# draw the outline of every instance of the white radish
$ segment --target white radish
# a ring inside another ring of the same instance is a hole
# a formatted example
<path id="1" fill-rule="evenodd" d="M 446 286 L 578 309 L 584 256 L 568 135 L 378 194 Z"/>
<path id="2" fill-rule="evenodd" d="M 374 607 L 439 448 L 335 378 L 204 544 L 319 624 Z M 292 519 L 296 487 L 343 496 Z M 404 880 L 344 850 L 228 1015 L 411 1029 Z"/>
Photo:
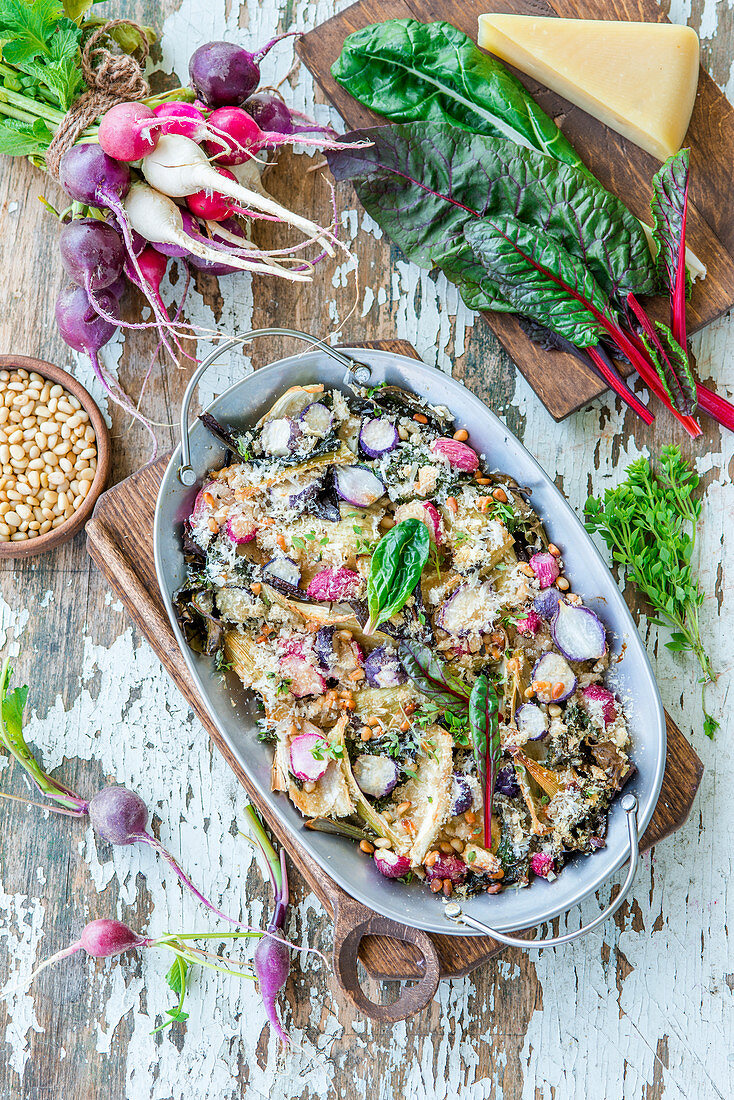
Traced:
<path id="1" fill-rule="evenodd" d="M 241 185 L 216 171 L 210 163 L 203 150 L 191 139 L 178 135 L 165 134 L 160 139 L 155 149 L 142 160 L 142 171 L 149 184 L 163 194 L 172 198 L 184 198 L 202 190 L 211 190 L 272 215 L 301 230 L 308 236 L 317 238 L 326 252 L 331 256 L 336 255 L 333 246 L 323 235 L 325 231 L 313 222 L 288 210 L 274 200 Z"/>
<path id="2" fill-rule="evenodd" d="M 210 262 L 221 263 L 224 257 L 221 251 L 207 246 L 185 232 L 180 210 L 168 196 L 141 182 L 134 182 L 123 202 L 130 226 L 152 244 L 175 244 L 186 248 L 188 252 Z M 226 253 L 226 262 L 229 266 L 260 273 L 273 273 L 273 266 L 246 260 Z M 309 275 L 279 268 L 278 274 L 293 281 L 310 281 Z"/>

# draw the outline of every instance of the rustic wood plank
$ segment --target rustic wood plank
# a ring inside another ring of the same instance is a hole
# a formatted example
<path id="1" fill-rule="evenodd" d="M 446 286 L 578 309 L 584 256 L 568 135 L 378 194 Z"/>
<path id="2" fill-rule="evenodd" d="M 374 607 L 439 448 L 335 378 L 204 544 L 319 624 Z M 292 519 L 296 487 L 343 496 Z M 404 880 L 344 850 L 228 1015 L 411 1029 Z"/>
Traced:
<path id="1" fill-rule="evenodd" d="M 702 67 L 694 112 L 686 141 L 691 147 L 691 182 L 689 204 L 688 244 L 706 262 L 708 277 L 695 285 L 688 309 L 689 333 L 694 333 L 726 312 L 734 302 L 734 196 L 728 182 L 734 143 L 734 110 Z M 425 22 L 447 18 L 472 38 L 476 38 L 477 18 L 486 8 L 485 0 L 475 0 L 450 9 L 440 0 L 361 0 L 307 34 L 298 44 L 298 52 L 350 128 L 384 124 L 384 120 L 359 104 L 332 77 L 329 69 L 340 53 L 345 36 L 358 28 L 391 18 L 413 17 Z M 638 217 L 649 221 L 652 176 L 660 165 L 654 158 L 522 73 L 515 72 L 525 86 L 563 130 L 600 181 L 623 200 Z M 569 354 L 544 352 L 526 336 L 513 316 L 485 312 L 484 318 L 553 416 L 558 420 L 581 408 L 606 389 L 594 373 Z M 653 21 L 666 21 L 655 0 L 529 0 L 504 0 L 492 9 L 519 14 Z M 650 307 L 651 315 L 665 321 L 668 305 L 658 299 Z"/>

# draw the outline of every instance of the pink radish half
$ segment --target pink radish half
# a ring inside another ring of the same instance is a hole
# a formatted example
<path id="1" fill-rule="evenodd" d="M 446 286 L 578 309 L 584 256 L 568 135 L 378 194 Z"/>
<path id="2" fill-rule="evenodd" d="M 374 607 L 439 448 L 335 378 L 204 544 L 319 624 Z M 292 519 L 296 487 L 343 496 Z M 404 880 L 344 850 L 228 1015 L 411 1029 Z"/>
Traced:
<path id="1" fill-rule="evenodd" d="M 290 747 L 291 770 L 293 775 L 298 779 L 305 782 L 316 782 L 325 774 L 329 762 L 326 755 L 327 739 L 321 734 L 306 733 L 296 736 L 292 741 Z"/>

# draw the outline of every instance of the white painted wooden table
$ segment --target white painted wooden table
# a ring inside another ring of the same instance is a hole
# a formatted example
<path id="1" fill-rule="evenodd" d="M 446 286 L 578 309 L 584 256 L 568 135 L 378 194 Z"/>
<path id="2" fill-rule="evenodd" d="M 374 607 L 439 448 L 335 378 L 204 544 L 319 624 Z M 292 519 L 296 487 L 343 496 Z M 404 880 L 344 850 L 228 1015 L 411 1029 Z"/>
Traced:
<path id="1" fill-rule="evenodd" d="M 707 768 L 694 812 L 682 830 L 645 858 L 631 905 L 591 937 L 533 961 L 513 952 L 468 979 L 443 984 L 429 1013 L 393 1028 L 375 1027 L 341 1003 L 329 974 L 310 956 L 295 959 L 285 1008 L 294 1043 L 289 1053 L 278 1049 L 252 985 L 205 972 L 192 983 L 187 1028 L 150 1035 L 156 1016 L 172 1003 L 163 979 L 169 962 L 161 953 L 96 965 L 77 956 L 43 976 L 30 994 L 17 990 L 37 961 L 71 941 L 88 918 L 115 915 L 149 934 L 216 927 L 147 850 L 106 849 L 85 826 L 10 803 L 0 804 L 0 1098 L 103 1100 L 230 1100 L 235 1097 L 469 1100 L 727 1100 L 734 1095 L 734 961 L 727 937 L 734 821 L 732 728 L 726 718 L 734 658 L 734 606 L 727 540 L 734 518 L 732 436 L 711 427 L 695 455 L 706 486 L 700 568 L 707 594 L 701 625 L 721 675 L 708 700 L 723 725 L 713 744 L 699 732 L 699 693 L 694 666 L 669 654 L 655 630 L 641 623 L 667 708 L 696 746 Z M 242 901 L 253 923 L 262 921 L 268 896 L 245 843 L 237 835 L 244 795 L 89 562 L 80 539 L 51 556 L 1 568 L 0 642 L 18 653 L 18 681 L 31 684 L 29 734 L 49 767 L 88 797 L 110 778 L 136 789 L 155 810 L 160 836 L 218 905 L 235 912 Z M 452 288 L 393 256 L 367 217 L 350 209 L 351 193 L 339 192 L 343 232 L 360 256 L 361 287 L 354 312 L 354 282 L 347 267 L 320 271 L 315 287 L 299 292 L 242 278 L 198 279 L 187 309 L 190 320 L 231 330 L 278 322 L 356 340 L 396 335 L 410 340 L 429 363 L 457 372 L 502 414 L 577 506 L 617 478 L 627 461 L 678 437 L 664 413 L 650 433 L 607 401 L 557 426 Z M 0 162 L 1 350 L 51 357 L 89 383 L 90 370 L 61 344 L 50 320 L 61 280 L 53 224 L 35 200 L 45 181 L 27 165 Z M 186 60 L 198 44 L 217 37 L 259 44 L 281 29 L 310 28 L 336 10 L 329 1 L 236 6 L 220 0 L 167 0 L 162 4 L 124 4 L 124 12 L 163 25 L 163 67 L 186 79 Z M 670 13 L 698 29 L 712 74 L 726 90 L 734 51 L 730 7 L 696 0 Z M 326 214 L 327 191 L 310 158 L 285 156 L 270 178 L 273 191 Z M 696 341 L 700 374 L 732 397 L 734 330 L 725 318 Z M 104 359 L 134 395 L 154 344 L 139 335 L 109 344 Z M 329 949 L 330 924 L 316 901 L 297 887 L 291 928 L 296 940 Z M 186 374 L 157 368 L 144 402 L 151 416 L 171 423 Z M 145 458 L 145 439 L 112 409 L 117 480 L 133 471 Z M 298 68 L 284 89 L 294 105 L 327 120 L 330 109 L 314 100 L 310 77 Z M 206 401 L 264 356 L 256 351 L 211 373 L 202 396 Z M 267 57 L 265 82 L 285 78 L 294 56 L 288 44 Z M 0 786 L 16 794 L 29 794 L 27 783 L 1 758 Z M 609 887 L 561 924 L 573 927 L 609 899 Z M 172 443 L 171 427 L 158 428 L 162 447 Z M 123 4 L 103 7 L 118 16 Z"/>

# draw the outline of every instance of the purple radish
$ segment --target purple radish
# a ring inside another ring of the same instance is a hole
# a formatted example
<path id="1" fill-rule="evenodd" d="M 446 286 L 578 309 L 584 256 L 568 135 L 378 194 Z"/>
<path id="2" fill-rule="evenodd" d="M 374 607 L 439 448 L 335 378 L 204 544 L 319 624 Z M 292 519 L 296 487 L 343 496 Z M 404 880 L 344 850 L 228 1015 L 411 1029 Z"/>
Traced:
<path id="1" fill-rule="evenodd" d="M 301 32 L 288 32 L 274 38 L 258 51 L 251 53 L 236 44 L 223 41 L 213 41 L 200 46 L 191 56 L 189 62 L 189 74 L 192 85 L 200 99 L 211 108 L 242 103 L 256 91 L 260 81 L 260 62 L 275 44 L 288 37 L 297 36 Z"/>
<path id="2" fill-rule="evenodd" d="M 234 924 L 240 923 L 215 908 L 193 885 L 177 862 L 147 830 L 149 816 L 147 808 L 139 795 L 121 786 L 109 786 L 100 791 L 88 802 L 46 774 L 32 755 L 25 742 L 22 727 L 22 715 L 28 688 L 9 691 L 12 669 L 7 658 L 0 672 L 0 742 L 25 770 L 39 791 L 56 804 L 47 808 L 65 816 L 83 817 L 88 816 L 94 831 L 105 840 L 116 846 L 127 846 L 134 843 L 142 843 L 154 849 L 176 873 L 180 880 L 205 906 L 224 919 Z"/>
<path id="3" fill-rule="evenodd" d="M 98 134 L 99 145 L 107 155 L 121 162 L 132 162 L 140 160 L 155 148 L 158 138 L 156 113 L 146 105 L 140 102 L 120 102 L 110 108 L 101 119 Z"/>
<path id="4" fill-rule="evenodd" d="M 386 417 L 368 419 L 362 422 L 359 434 L 359 447 L 368 458 L 376 459 L 396 448 L 399 440 L 398 432 L 393 423 Z"/>
<path id="5" fill-rule="evenodd" d="M 360 574 L 345 567 L 329 568 L 322 570 L 313 577 L 306 590 L 307 595 L 312 599 L 333 602 L 344 601 L 354 598 L 363 583 Z"/>
<path id="6" fill-rule="evenodd" d="M 298 419 L 299 426 L 308 434 L 321 438 L 326 437 L 331 430 L 333 422 L 333 414 L 322 402 L 314 402 L 306 407 Z"/>
<path id="7" fill-rule="evenodd" d="M 74 283 L 85 288 L 88 295 L 92 292 L 104 289 L 117 280 L 122 273 L 125 256 L 125 249 L 121 237 L 113 226 L 96 218 L 79 218 L 63 225 L 59 237 L 59 247 L 63 269 Z"/>
<path id="8" fill-rule="evenodd" d="M 601 658 L 606 651 L 606 632 L 604 626 L 593 611 L 580 605 L 571 605 L 561 601 L 551 624 L 551 633 L 556 644 L 563 654 L 571 661 L 582 661 Z"/>
<path id="9" fill-rule="evenodd" d="M 377 476 L 364 466 L 355 465 L 337 467 L 335 477 L 335 484 L 337 495 L 348 503 L 361 507 L 367 507 L 381 498 L 385 493 L 385 485 Z"/>
<path id="10" fill-rule="evenodd" d="M 441 606 L 436 618 L 437 625 L 455 637 L 462 637 L 471 633 L 486 633 L 492 628 L 497 612 L 497 595 L 491 582 L 486 581 L 476 586 L 465 584 L 459 586 Z"/>
<path id="11" fill-rule="evenodd" d="M 541 589 L 545 589 L 553 585 L 560 575 L 560 569 L 556 557 L 547 552 L 533 554 L 529 560 L 529 564 L 538 580 Z"/>
<path id="12" fill-rule="evenodd" d="M 562 702 L 571 696 L 576 689 L 577 679 L 564 657 L 560 653 L 550 652 L 545 654 L 537 661 L 532 673 L 532 679 L 538 700 L 543 703 Z"/>
<path id="13" fill-rule="evenodd" d="M 537 705 L 530 703 L 524 703 L 516 711 L 516 721 L 517 729 L 531 741 L 539 740 L 545 737 L 548 731 L 548 719 L 546 713 Z"/>
<path id="14" fill-rule="evenodd" d="M 495 792 L 509 798 L 518 797 L 521 792 L 514 767 L 510 765 L 499 770 L 496 779 Z"/>
<path id="15" fill-rule="evenodd" d="M 285 135 L 300 133 L 321 132 L 332 138 L 336 136 L 332 127 L 319 125 L 316 121 L 301 113 L 292 109 L 275 93 L 262 91 L 253 94 L 242 105 L 244 110 L 251 115 L 262 131 L 279 133 Z"/>
<path id="16" fill-rule="evenodd" d="M 263 450 L 266 454 L 275 457 L 284 457 L 290 455 L 297 449 L 302 437 L 302 431 L 297 422 L 289 418 L 280 418 L 267 422 L 262 428 L 260 440 Z"/>
<path id="17" fill-rule="evenodd" d="M 266 583 L 288 595 L 295 596 L 302 595 L 300 590 L 301 570 L 297 563 L 288 557 L 278 557 L 267 562 L 262 571 L 262 578 Z"/>
<path id="18" fill-rule="evenodd" d="M 326 753 L 329 741 L 321 734 L 306 733 L 295 736 L 290 745 L 290 765 L 292 774 L 299 780 L 315 782 L 322 778 L 326 771 L 329 763 Z M 286 658 L 285 660 L 296 660 L 299 658 Z"/>
<path id="19" fill-rule="evenodd" d="M 449 879 L 453 885 L 461 885 L 465 880 L 469 869 L 464 861 L 457 856 L 447 855 L 441 855 L 437 861 L 431 867 L 425 866 L 426 878 L 430 882 L 438 879 L 442 880 Z"/>
<path id="20" fill-rule="evenodd" d="M 399 769 L 395 761 L 387 757 L 368 754 L 358 756 L 354 763 L 353 768 L 354 778 L 364 794 L 374 798 L 382 798 L 392 792 L 397 785 L 399 777 Z"/>
<path id="21" fill-rule="evenodd" d="M 314 651 L 320 666 L 328 673 L 333 668 L 336 663 L 337 658 L 334 649 L 334 635 L 336 630 L 336 626 L 326 626 L 320 628 L 315 636 L 314 647 Z"/>
<path id="22" fill-rule="evenodd" d="M 554 617 L 561 599 L 561 595 L 558 589 L 553 586 L 542 591 L 533 601 L 533 607 L 538 614 L 549 623 Z"/>
<path id="23" fill-rule="evenodd" d="M 451 815 L 456 816 L 467 812 L 471 810 L 473 806 L 473 793 L 470 785 L 465 776 L 459 773 L 454 773 L 452 777 L 451 790 Z"/>
<path id="24" fill-rule="evenodd" d="M 398 854 L 389 849 L 379 848 L 375 850 L 373 858 L 376 867 L 384 877 L 391 879 L 396 879 L 405 875 L 410 871 L 411 867 L 410 859 L 405 855 Z"/>
<path id="25" fill-rule="evenodd" d="M 395 652 L 385 645 L 376 648 L 369 653 L 364 663 L 364 671 L 366 680 L 370 687 L 385 688 L 399 686 L 407 680 L 407 676 Z"/>

